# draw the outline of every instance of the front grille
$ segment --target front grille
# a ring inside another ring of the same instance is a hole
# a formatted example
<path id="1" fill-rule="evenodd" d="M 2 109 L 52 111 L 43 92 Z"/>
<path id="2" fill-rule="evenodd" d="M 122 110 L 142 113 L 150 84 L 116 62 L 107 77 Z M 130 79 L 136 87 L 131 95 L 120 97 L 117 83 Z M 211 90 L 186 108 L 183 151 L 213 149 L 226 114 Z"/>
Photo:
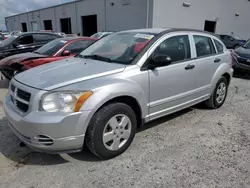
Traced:
<path id="1" fill-rule="evenodd" d="M 29 102 L 30 100 L 31 94 L 20 89 L 17 89 L 17 96 L 18 96 L 24 100 Z"/>
<path id="2" fill-rule="evenodd" d="M 11 95 L 11 100 L 15 107 L 22 112 L 25 113 L 29 110 L 29 104 L 31 96 L 31 94 L 19 88 L 18 88 L 12 84 L 10 85 Z"/>
<path id="3" fill-rule="evenodd" d="M 29 105 L 23 103 L 17 100 L 16 99 L 16 103 L 17 109 L 18 107 L 21 111 L 26 112 L 28 111 L 29 107 Z"/>

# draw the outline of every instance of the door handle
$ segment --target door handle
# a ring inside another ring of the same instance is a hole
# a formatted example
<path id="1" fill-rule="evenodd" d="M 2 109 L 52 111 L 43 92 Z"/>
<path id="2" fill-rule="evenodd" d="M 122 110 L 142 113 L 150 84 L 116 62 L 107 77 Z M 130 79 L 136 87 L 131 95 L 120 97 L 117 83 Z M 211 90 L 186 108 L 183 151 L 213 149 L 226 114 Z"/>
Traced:
<path id="1" fill-rule="evenodd" d="M 185 69 L 186 70 L 194 69 L 195 67 L 195 65 L 190 65 L 190 64 L 186 66 Z"/>
<path id="2" fill-rule="evenodd" d="M 216 58 L 214 61 L 214 63 L 219 63 L 221 60 L 222 59 Z"/>

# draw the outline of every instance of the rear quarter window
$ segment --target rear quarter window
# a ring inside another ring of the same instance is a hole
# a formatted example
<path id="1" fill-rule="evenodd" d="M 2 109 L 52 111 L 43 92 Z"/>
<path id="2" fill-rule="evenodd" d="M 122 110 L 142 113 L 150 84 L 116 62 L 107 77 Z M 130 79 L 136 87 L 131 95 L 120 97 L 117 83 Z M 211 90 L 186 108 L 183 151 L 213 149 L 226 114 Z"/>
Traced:
<path id="1" fill-rule="evenodd" d="M 217 40 L 214 39 L 214 42 L 217 49 L 218 53 L 223 53 L 224 52 L 224 48 L 222 44 Z"/>

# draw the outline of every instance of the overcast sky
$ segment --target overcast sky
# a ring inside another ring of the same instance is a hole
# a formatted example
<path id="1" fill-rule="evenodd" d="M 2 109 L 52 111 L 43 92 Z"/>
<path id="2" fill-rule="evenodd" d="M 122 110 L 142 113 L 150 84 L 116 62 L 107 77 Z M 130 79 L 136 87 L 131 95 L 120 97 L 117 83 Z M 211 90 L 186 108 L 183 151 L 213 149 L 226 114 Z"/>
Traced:
<path id="1" fill-rule="evenodd" d="M 4 29 L 5 27 L 5 22 L 4 18 L 7 16 L 25 12 L 42 8 L 50 6 L 67 2 L 74 1 L 72 0 L 0 0 L 0 29 Z"/>

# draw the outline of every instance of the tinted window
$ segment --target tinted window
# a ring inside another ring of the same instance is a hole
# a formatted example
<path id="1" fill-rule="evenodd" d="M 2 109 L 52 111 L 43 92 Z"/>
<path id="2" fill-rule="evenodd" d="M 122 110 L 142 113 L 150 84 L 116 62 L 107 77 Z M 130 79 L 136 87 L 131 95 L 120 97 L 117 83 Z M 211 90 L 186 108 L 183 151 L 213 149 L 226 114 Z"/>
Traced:
<path id="1" fill-rule="evenodd" d="M 206 56 L 208 55 L 215 54 L 216 52 L 213 44 L 211 38 L 208 37 L 195 35 L 194 38 L 196 48 L 197 56 L 198 57 Z"/>
<path id="2" fill-rule="evenodd" d="M 27 36 L 23 36 L 19 37 L 17 41 L 15 42 L 20 45 L 32 44 L 33 42 L 33 36 L 31 35 L 25 35 Z"/>
<path id="3" fill-rule="evenodd" d="M 55 35 L 45 34 L 36 34 L 32 35 L 34 36 L 35 43 L 36 42 L 40 43 L 38 42 L 44 42 L 53 40 L 58 38 L 60 38 Z"/>
<path id="4" fill-rule="evenodd" d="M 0 45 L 1 46 L 7 46 L 11 44 L 17 37 L 18 36 L 12 36 L 10 37 L 6 38 L 8 39 L 3 40 L 1 44 Z"/>
<path id="5" fill-rule="evenodd" d="M 3 40 L 4 38 L 4 37 L 1 33 L 0 35 L 0 40 Z"/>
<path id="6" fill-rule="evenodd" d="M 154 55 L 167 55 L 171 57 L 172 62 L 174 62 L 179 61 L 191 58 L 190 47 L 190 45 L 189 40 L 187 35 L 181 35 L 183 36 L 178 36 L 172 37 L 167 39 L 159 45 L 156 49 L 154 53 Z"/>
<path id="7" fill-rule="evenodd" d="M 35 51 L 35 53 L 41 54 L 44 55 L 52 56 L 60 50 L 68 41 L 57 39 L 58 40 L 54 40 L 46 44 L 40 48 Z"/>
<path id="8" fill-rule="evenodd" d="M 81 41 L 77 41 L 70 44 L 65 48 L 65 50 L 69 50 L 71 52 L 69 53 L 76 54 L 77 54 L 84 50 L 86 48 L 94 42 L 95 41 L 89 40 L 79 40 Z"/>
<path id="9" fill-rule="evenodd" d="M 225 39 L 225 35 L 220 35 L 220 37 L 222 40 Z"/>
<path id="10" fill-rule="evenodd" d="M 218 53 L 222 53 L 224 50 L 223 51 L 223 46 L 219 41 L 215 40 L 214 41 L 215 45 L 217 49 Z"/>

